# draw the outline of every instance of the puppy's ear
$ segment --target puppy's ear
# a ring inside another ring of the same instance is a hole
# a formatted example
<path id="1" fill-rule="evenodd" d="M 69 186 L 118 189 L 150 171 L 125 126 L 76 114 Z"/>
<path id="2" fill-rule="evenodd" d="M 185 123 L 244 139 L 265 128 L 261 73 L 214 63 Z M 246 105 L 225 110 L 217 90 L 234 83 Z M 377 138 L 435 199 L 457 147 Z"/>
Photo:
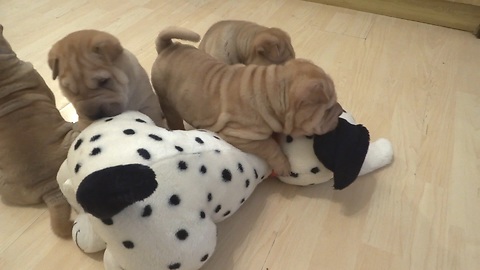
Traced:
<path id="1" fill-rule="evenodd" d="M 304 81 L 295 86 L 289 89 L 291 92 L 289 93 L 290 99 L 288 108 L 285 117 L 284 133 L 289 134 L 293 131 L 297 117 L 302 117 L 301 111 L 306 112 L 310 112 L 314 109 L 318 107 L 318 104 L 323 104 L 328 102 L 330 98 L 325 90 L 327 82 L 322 79 L 317 79 L 313 80 Z"/>
<path id="2" fill-rule="evenodd" d="M 254 42 L 254 49 L 256 53 L 263 56 L 272 62 L 276 62 L 280 61 L 281 55 L 280 41 L 277 37 L 266 31 L 260 33 L 255 37 Z"/>
<path id="3" fill-rule="evenodd" d="M 310 104 L 314 104 L 327 103 L 333 97 L 331 93 L 334 92 L 330 89 L 333 87 L 331 82 L 326 78 L 310 80 L 303 83 L 296 89 L 295 96 L 297 104 L 301 104 L 303 103 Z"/>
<path id="4" fill-rule="evenodd" d="M 121 45 L 119 40 L 112 36 L 101 36 L 103 37 L 99 39 L 93 43 L 92 50 L 95 54 L 99 56 L 108 62 L 113 62 L 116 58 L 120 56 L 123 51 L 123 47 Z"/>
<path id="5" fill-rule="evenodd" d="M 52 71 L 52 79 L 54 80 L 58 77 L 59 71 L 59 60 L 55 52 L 55 46 L 49 51 L 48 58 L 48 64 Z"/>
<path id="6" fill-rule="evenodd" d="M 293 49 L 289 35 L 282 30 L 277 28 L 270 28 L 262 32 L 258 33 L 254 40 L 254 46 L 256 53 L 263 56 L 273 63 L 281 64 L 290 59 L 295 58 L 295 54 Z"/>

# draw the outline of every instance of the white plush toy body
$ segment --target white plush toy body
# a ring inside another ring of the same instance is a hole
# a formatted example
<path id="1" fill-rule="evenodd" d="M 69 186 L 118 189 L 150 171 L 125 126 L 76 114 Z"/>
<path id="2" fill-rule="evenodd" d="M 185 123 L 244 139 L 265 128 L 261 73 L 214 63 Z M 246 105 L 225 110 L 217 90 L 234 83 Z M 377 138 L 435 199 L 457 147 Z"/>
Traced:
<path id="1" fill-rule="evenodd" d="M 73 239 L 81 250 L 88 253 L 105 249 L 104 262 L 106 270 L 115 269 L 134 270 L 165 269 L 197 270 L 212 256 L 216 243 L 216 223 L 232 215 L 249 198 L 256 186 L 272 172 L 264 161 L 255 156 L 244 153 L 222 140 L 211 132 L 195 130 L 187 131 L 169 131 L 158 127 L 146 116 L 137 112 L 127 112 L 115 117 L 96 121 L 81 133 L 70 149 L 66 160 L 61 166 L 57 178 L 61 190 L 78 214 L 72 233 Z M 292 165 L 292 176 L 279 178 L 284 182 L 296 185 L 318 184 L 334 179 L 334 187 L 340 189 L 346 187 L 360 175 L 387 165 L 392 161 L 393 152 L 389 141 L 383 138 L 369 145 L 368 130 L 351 122 L 343 121 L 332 135 L 291 139 L 285 136 L 280 141 Z M 327 163 L 334 171 L 326 168 L 320 159 Z M 341 117 L 350 118 L 347 113 Z"/>
<path id="2" fill-rule="evenodd" d="M 88 230 L 82 232 L 74 231 L 74 236 L 80 248 L 87 252 L 101 250 L 106 242 L 104 264 L 106 269 L 191 269 L 199 269 L 212 254 L 216 244 L 216 223 L 232 215 L 248 198 L 255 188 L 270 172 L 265 162 L 255 156 L 244 153 L 225 142 L 212 133 L 204 131 L 169 131 L 155 126 L 149 118 L 137 112 L 128 112 L 118 116 L 95 122 L 81 133 L 69 151 L 68 157 L 59 171 L 58 178 L 61 189 L 78 212 L 88 214 L 88 220 L 81 214 L 77 218 L 76 227 L 81 226 Z M 94 231 L 88 231 L 89 221 Z M 78 233 L 83 234 L 78 240 Z"/>

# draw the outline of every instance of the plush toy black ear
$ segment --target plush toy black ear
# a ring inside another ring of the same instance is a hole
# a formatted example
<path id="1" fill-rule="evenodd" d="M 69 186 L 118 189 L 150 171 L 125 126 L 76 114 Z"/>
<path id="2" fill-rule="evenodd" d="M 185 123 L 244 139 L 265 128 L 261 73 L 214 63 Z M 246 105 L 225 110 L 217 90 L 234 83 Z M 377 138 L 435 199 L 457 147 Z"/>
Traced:
<path id="1" fill-rule="evenodd" d="M 88 175 L 81 183 L 78 188 L 76 195 L 76 199 L 86 212 L 100 219 L 106 219 L 112 217 L 127 207 L 150 196 L 156 190 L 157 186 L 156 176 L 153 170 L 147 166 L 139 164 L 130 164 L 106 168 Z"/>
<path id="2" fill-rule="evenodd" d="M 336 129 L 323 135 L 318 135 L 314 136 L 314 153 L 322 164 L 334 173 L 334 188 L 340 190 L 348 186 L 355 181 L 361 169 L 367 153 L 370 139 L 368 130 L 363 125 L 353 125 L 341 117 Z"/>

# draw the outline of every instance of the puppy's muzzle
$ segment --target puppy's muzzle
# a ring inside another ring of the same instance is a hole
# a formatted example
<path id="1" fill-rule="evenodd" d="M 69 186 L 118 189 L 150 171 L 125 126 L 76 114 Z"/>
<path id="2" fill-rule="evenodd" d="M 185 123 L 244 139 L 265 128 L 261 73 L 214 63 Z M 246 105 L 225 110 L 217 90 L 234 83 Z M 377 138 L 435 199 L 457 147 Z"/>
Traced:
<path id="1" fill-rule="evenodd" d="M 107 104 L 103 104 L 98 108 L 97 112 L 88 117 L 92 120 L 96 120 L 102 118 L 108 117 L 112 117 L 122 113 L 124 109 L 123 110 L 123 106 L 119 103 L 109 103 Z"/>

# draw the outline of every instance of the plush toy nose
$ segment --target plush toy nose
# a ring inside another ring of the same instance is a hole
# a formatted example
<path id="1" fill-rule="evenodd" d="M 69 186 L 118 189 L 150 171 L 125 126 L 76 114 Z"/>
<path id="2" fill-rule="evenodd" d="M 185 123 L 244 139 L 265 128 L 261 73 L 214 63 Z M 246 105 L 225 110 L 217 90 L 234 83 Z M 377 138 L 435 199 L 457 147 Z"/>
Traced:
<path id="1" fill-rule="evenodd" d="M 154 172 L 150 167 L 139 164 L 130 164 L 106 168 L 88 175 L 81 183 L 78 188 L 76 195 L 76 199 L 86 212 L 100 219 L 110 218 L 117 214 L 125 208 L 150 196 L 156 190 L 157 186 L 156 176 Z"/>

